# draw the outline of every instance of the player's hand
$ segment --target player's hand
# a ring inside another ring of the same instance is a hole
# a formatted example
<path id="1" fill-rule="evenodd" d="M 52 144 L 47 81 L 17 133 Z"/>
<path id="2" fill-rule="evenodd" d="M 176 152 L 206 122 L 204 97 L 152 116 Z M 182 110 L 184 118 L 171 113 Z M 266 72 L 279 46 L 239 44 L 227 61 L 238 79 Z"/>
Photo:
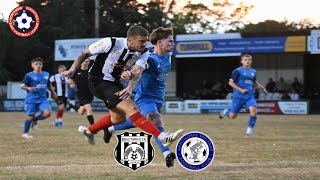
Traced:
<path id="1" fill-rule="evenodd" d="M 55 100 L 59 99 L 58 98 L 57 94 L 55 92 L 53 93 L 52 94 L 52 98 Z"/>
<path id="2" fill-rule="evenodd" d="M 34 87 L 29 87 L 26 89 L 30 92 L 35 92 L 36 90 L 36 88 Z"/>
<path id="3" fill-rule="evenodd" d="M 133 90 L 130 88 L 126 87 L 126 88 L 120 91 L 119 95 L 120 99 L 125 100 L 125 99 L 129 99 L 131 97 Z"/>
<path id="4" fill-rule="evenodd" d="M 241 89 L 241 93 L 246 94 L 248 93 L 248 90 L 246 89 Z"/>
<path id="5" fill-rule="evenodd" d="M 73 77 L 73 76 L 75 72 L 69 69 L 70 70 L 65 71 L 61 73 L 63 77 L 64 76 L 69 78 Z"/>
<path id="6" fill-rule="evenodd" d="M 122 79 L 126 80 L 130 80 L 131 78 L 131 72 L 128 70 L 124 70 L 126 71 L 122 72 L 121 77 Z"/>

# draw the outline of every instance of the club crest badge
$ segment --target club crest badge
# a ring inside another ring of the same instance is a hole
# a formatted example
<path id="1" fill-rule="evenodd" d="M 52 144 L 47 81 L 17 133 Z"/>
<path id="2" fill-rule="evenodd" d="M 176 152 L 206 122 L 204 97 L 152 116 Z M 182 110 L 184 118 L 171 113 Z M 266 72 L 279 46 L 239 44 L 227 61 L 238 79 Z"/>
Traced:
<path id="1" fill-rule="evenodd" d="M 137 132 L 139 133 L 131 132 L 124 132 L 123 134 L 119 134 L 117 135 L 118 141 L 118 143 L 114 151 L 114 155 L 116 160 L 122 165 L 130 168 L 135 171 L 136 170 L 141 167 L 145 166 L 151 162 L 153 160 L 154 156 L 154 150 L 150 142 L 152 135 L 147 134 L 143 132 Z"/>
<path id="2" fill-rule="evenodd" d="M 40 19 L 37 12 L 32 8 L 28 6 L 19 6 L 14 9 L 10 14 L 8 19 L 8 23 L 10 28 L 12 32 L 18 36 L 23 37 L 28 37 L 32 35 L 38 30 L 40 23 Z"/>
<path id="3" fill-rule="evenodd" d="M 185 168 L 192 171 L 197 171 L 202 170 L 209 166 L 212 162 L 214 158 L 215 152 L 214 145 L 211 139 L 206 135 L 200 132 L 191 132 L 187 134 L 186 134 L 182 137 L 181 138 L 177 144 L 176 151 L 177 158 L 180 164 Z"/>

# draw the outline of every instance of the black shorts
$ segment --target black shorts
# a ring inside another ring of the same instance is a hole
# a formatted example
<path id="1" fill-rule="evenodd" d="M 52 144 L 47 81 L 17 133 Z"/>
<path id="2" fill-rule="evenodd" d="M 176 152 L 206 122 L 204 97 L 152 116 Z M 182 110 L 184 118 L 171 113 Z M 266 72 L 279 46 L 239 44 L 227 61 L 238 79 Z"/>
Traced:
<path id="1" fill-rule="evenodd" d="M 57 104 L 59 105 L 64 104 L 66 107 L 67 101 L 67 97 L 63 96 L 58 96 L 57 100 L 56 101 Z"/>
<path id="2" fill-rule="evenodd" d="M 80 106 L 85 106 L 83 105 L 90 104 L 92 102 L 93 98 L 93 96 L 91 95 L 85 95 L 87 96 L 82 95 L 78 95 L 78 98 Z"/>
<path id="3" fill-rule="evenodd" d="M 114 108 L 122 101 L 118 95 L 117 95 L 119 91 L 123 90 L 123 85 L 120 83 L 105 80 L 95 79 L 89 78 L 88 85 L 89 88 L 92 94 L 96 97 L 104 101 L 105 104 L 108 109 Z"/>

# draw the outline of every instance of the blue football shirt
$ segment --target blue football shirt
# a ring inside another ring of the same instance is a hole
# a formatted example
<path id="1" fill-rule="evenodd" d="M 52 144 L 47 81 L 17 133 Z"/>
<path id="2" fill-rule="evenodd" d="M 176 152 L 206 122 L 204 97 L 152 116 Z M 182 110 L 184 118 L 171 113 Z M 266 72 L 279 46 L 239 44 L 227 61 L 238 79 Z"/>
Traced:
<path id="1" fill-rule="evenodd" d="M 244 94 L 234 88 L 233 91 L 233 97 L 241 97 L 254 96 L 254 84 L 256 80 L 256 70 L 252 68 L 246 69 L 242 66 L 234 70 L 233 71 L 230 80 L 233 80 L 236 85 L 244 89 L 246 89 L 248 90 L 248 94 Z"/>
<path id="2" fill-rule="evenodd" d="M 49 78 L 49 73 L 44 71 L 43 71 L 39 74 L 38 74 L 34 72 L 30 72 L 26 74 L 21 84 L 22 86 L 23 84 L 29 87 L 36 87 L 36 91 L 35 92 L 31 92 L 27 91 L 26 100 L 27 103 L 39 103 L 43 101 L 41 100 L 47 99 L 46 93 L 47 89 L 48 82 Z"/>

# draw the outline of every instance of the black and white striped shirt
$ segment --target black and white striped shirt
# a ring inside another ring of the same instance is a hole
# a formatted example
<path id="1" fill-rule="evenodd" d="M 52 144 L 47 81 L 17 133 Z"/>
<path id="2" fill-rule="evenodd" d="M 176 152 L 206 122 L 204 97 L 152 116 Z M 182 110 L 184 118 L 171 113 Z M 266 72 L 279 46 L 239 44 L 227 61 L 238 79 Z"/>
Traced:
<path id="1" fill-rule="evenodd" d="M 58 96 L 61 96 L 68 97 L 68 86 L 69 82 L 67 78 L 63 76 L 58 73 L 59 74 L 52 75 L 50 78 L 50 82 L 55 88 L 55 90 Z"/>
<path id="2" fill-rule="evenodd" d="M 127 42 L 127 38 L 113 38 L 107 37 L 109 38 L 104 38 L 96 42 L 89 46 L 89 51 L 94 55 L 98 55 L 95 60 L 95 61 L 89 70 L 89 76 L 101 79 L 115 82 L 116 81 L 120 81 L 120 76 L 123 69 L 131 67 L 136 64 L 144 68 L 146 67 L 146 63 L 149 56 L 149 52 L 147 48 L 142 52 L 135 52 L 137 51 L 132 52 L 128 49 Z"/>

